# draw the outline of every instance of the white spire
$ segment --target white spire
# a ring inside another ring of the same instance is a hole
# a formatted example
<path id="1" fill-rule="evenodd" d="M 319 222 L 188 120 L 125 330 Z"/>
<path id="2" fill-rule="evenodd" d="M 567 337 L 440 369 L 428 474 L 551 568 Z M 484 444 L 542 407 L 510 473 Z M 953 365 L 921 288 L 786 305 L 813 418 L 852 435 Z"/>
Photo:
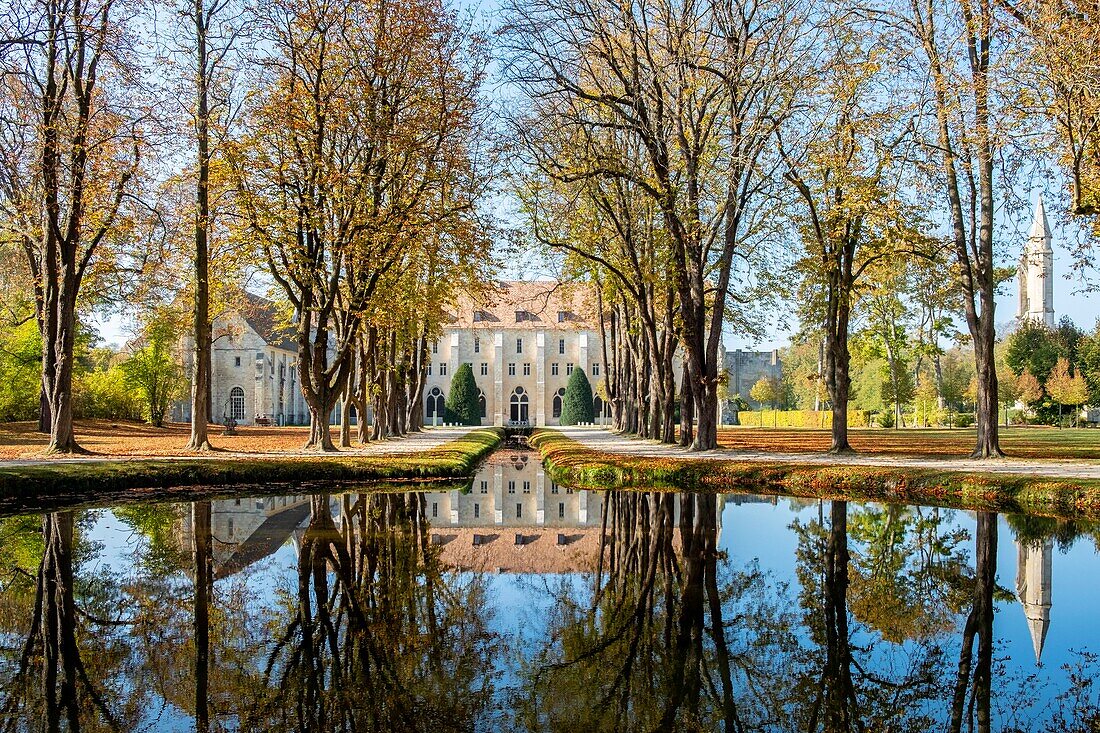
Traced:
<path id="1" fill-rule="evenodd" d="M 1046 240 L 1046 244 L 1049 249 L 1049 243 L 1052 235 L 1049 227 L 1041 194 L 1040 194 L 1037 199 L 1033 217 L 1033 221 L 1029 233 L 1029 240 Z"/>

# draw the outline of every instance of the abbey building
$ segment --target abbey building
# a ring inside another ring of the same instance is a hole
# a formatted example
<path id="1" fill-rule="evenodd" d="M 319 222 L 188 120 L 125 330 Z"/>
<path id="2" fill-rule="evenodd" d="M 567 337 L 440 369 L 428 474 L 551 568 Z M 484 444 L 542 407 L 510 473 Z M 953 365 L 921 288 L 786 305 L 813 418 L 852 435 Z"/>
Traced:
<path id="1" fill-rule="evenodd" d="M 1055 325 L 1053 301 L 1054 284 L 1052 238 L 1041 196 L 1037 201 L 1029 234 L 1018 268 L 1019 298 L 1017 313 L 1017 322 L 1028 320 L 1043 324 L 1052 329 Z"/>

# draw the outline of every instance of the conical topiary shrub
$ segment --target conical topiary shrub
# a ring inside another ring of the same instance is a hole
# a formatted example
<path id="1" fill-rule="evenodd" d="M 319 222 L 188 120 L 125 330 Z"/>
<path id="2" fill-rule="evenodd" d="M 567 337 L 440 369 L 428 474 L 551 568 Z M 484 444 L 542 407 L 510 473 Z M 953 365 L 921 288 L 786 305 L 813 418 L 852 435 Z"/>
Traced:
<path id="1" fill-rule="evenodd" d="M 457 369 L 452 379 L 448 396 L 446 402 L 446 421 L 464 425 L 480 425 L 481 420 L 478 394 L 478 389 L 470 363 L 463 363 Z"/>
<path id="2" fill-rule="evenodd" d="M 590 383 L 583 369 L 575 368 L 572 373 L 567 384 L 560 421 L 560 425 L 576 425 L 582 423 L 590 423 L 594 421 L 593 393 Z"/>

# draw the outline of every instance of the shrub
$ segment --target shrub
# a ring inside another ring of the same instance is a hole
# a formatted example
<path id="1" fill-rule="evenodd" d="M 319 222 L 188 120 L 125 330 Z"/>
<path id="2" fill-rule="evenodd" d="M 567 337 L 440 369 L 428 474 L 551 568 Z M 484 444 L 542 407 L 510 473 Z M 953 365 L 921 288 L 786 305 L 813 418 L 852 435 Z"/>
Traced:
<path id="1" fill-rule="evenodd" d="M 560 421 L 561 425 L 574 425 L 582 423 L 590 423 L 594 421 L 593 397 L 591 386 L 583 369 L 575 367 L 567 384 Z"/>
<path id="2" fill-rule="evenodd" d="M 893 409 L 884 410 L 879 413 L 876 419 L 878 425 L 883 428 L 893 428 L 895 425 L 895 414 Z"/>
<path id="3" fill-rule="evenodd" d="M 953 426 L 959 428 L 967 428 L 973 426 L 975 422 L 975 416 L 971 413 L 957 413 L 953 419 Z"/>
<path id="4" fill-rule="evenodd" d="M 470 363 L 463 363 L 457 369 L 452 379 L 448 396 L 446 402 L 446 413 L 448 421 L 464 425 L 481 425 L 481 414 L 478 396 L 478 389 Z"/>

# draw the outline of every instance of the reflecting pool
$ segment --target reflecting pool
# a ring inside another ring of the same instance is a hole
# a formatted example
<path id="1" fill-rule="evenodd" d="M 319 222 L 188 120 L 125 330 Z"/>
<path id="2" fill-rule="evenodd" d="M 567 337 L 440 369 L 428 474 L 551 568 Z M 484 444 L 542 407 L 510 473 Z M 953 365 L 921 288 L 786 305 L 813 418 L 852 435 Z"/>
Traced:
<path id="1" fill-rule="evenodd" d="M 532 453 L 494 454 L 466 491 L 344 491 L 228 496 L 185 503 L 147 503 L 10 515 L 2 519 L 0 722 L 3 730 L 486 731 L 928 731 L 1089 731 L 1100 727 L 1094 678 L 1099 668 L 1097 524 L 926 507 L 801 500 L 731 494 L 577 491 L 551 482 Z"/>

